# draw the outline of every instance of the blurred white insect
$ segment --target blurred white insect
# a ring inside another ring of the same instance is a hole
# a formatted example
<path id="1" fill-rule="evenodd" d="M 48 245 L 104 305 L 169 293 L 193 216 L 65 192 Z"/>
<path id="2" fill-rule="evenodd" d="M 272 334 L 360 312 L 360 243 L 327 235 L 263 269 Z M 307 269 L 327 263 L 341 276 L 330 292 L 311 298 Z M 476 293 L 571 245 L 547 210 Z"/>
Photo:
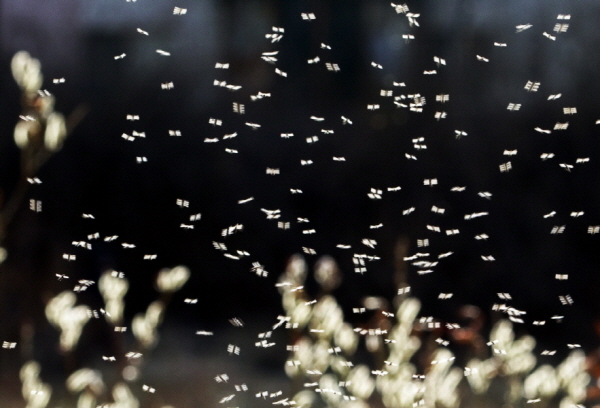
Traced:
<path id="1" fill-rule="evenodd" d="M 524 31 L 532 27 L 532 25 L 530 24 L 524 24 L 522 25 L 517 25 L 516 28 L 516 32 L 519 33 Z"/>
<path id="2" fill-rule="evenodd" d="M 243 384 L 239 385 L 235 385 L 236 392 L 237 391 L 247 391 L 248 389 L 247 385 L 246 384 Z"/>
<path id="3" fill-rule="evenodd" d="M 564 163 L 560 163 L 559 166 L 569 172 L 571 172 L 571 170 L 574 166 L 570 164 Z"/>
<path id="4" fill-rule="evenodd" d="M 554 126 L 553 130 L 566 130 L 568 128 L 569 124 L 569 122 L 563 123 L 557 122 Z"/>
<path id="5" fill-rule="evenodd" d="M 245 105 L 240 103 L 234 102 L 232 103 L 233 111 L 234 113 L 243 114 L 245 114 Z"/>
<path id="6" fill-rule="evenodd" d="M 406 4 L 402 5 L 397 5 L 393 3 L 391 3 L 391 6 L 395 9 L 396 13 L 401 14 L 406 14 L 409 10 L 408 6 Z"/>
<path id="7" fill-rule="evenodd" d="M 235 397 L 235 394 L 232 394 L 223 398 L 218 402 L 221 404 L 223 404 L 231 400 Z"/>
<path id="8" fill-rule="evenodd" d="M 234 355 L 239 355 L 240 353 L 240 347 L 237 346 L 232 344 L 229 344 L 227 347 L 227 352 L 231 355 L 236 354 Z"/>
<path id="9" fill-rule="evenodd" d="M 327 62 L 328 63 L 325 63 L 327 70 L 330 71 L 336 72 L 340 71 L 339 65 L 335 63 L 331 63 Z"/>
<path id="10" fill-rule="evenodd" d="M 436 102 L 444 103 L 449 101 L 449 94 L 440 94 L 436 95 Z"/>
<path id="11" fill-rule="evenodd" d="M 559 296 L 559 299 L 562 305 L 572 305 L 574 302 L 571 296 L 570 295 L 567 295 L 563 296 Z"/>
<path id="12" fill-rule="evenodd" d="M 528 81 L 524 87 L 528 92 L 537 92 L 539 88 L 540 84 L 540 82 L 538 82 Z"/>
<path id="13" fill-rule="evenodd" d="M 240 318 L 235 317 L 230 319 L 229 318 L 229 322 L 235 327 L 244 327 L 244 323 L 243 322 Z"/>
<path id="14" fill-rule="evenodd" d="M 569 24 L 555 24 L 553 31 L 559 33 L 563 33 L 567 32 L 568 28 L 569 28 Z"/>
<path id="15" fill-rule="evenodd" d="M 371 188 L 369 193 L 367 194 L 369 198 L 374 200 L 378 200 L 382 199 L 382 190 Z"/>
<path id="16" fill-rule="evenodd" d="M 268 272 L 265 270 L 263 265 L 262 265 L 258 262 L 253 262 L 252 265 L 251 271 L 260 277 L 266 277 L 268 276 Z"/>
<path id="17" fill-rule="evenodd" d="M 403 210 L 402 214 L 404 215 L 408 215 L 413 212 L 415 211 L 415 207 L 411 207 L 405 210 Z"/>
<path id="18" fill-rule="evenodd" d="M 301 18 L 304 20 L 311 21 L 316 19 L 315 14 L 313 13 L 301 13 Z"/>
<path id="19" fill-rule="evenodd" d="M 444 208 L 439 208 L 434 205 L 433 207 L 432 205 L 431 212 L 433 212 L 439 214 L 444 214 L 445 210 Z"/>
<path id="20" fill-rule="evenodd" d="M 412 28 L 413 25 L 419 27 L 419 25 L 416 19 L 416 18 L 420 17 L 420 14 L 416 13 L 411 13 L 407 12 L 406 15 L 407 18 L 409 22 L 409 24 Z"/>
<path id="21" fill-rule="evenodd" d="M 465 220 L 469 220 L 489 215 L 489 213 L 487 212 L 478 212 L 480 213 L 476 213 L 466 214 L 464 217 Z"/>
<path id="22" fill-rule="evenodd" d="M 370 248 L 374 249 L 377 244 L 376 240 L 370 239 L 365 238 L 364 240 L 363 238 L 361 242 L 366 246 Z"/>
<path id="23" fill-rule="evenodd" d="M 41 212 L 42 210 L 42 202 L 43 201 L 39 200 L 30 199 L 29 205 L 29 209 L 35 212 Z"/>
<path id="24" fill-rule="evenodd" d="M 552 153 L 544 153 L 540 156 L 541 158 L 541 159 L 545 161 L 545 160 L 550 159 L 554 157 L 554 154 Z"/>

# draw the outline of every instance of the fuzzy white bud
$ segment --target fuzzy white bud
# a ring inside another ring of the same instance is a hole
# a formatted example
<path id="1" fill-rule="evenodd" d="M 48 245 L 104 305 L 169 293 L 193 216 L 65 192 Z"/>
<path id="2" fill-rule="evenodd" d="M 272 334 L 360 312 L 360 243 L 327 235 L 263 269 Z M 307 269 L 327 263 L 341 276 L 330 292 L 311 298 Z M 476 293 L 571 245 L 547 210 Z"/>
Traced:
<path id="1" fill-rule="evenodd" d="M 178 290 L 186 283 L 190 276 L 190 272 L 188 268 L 184 266 L 178 266 L 171 269 L 166 268 L 161 270 L 158 275 L 156 283 L 159 291 L 165 293 L 170 293 L 174 292 Z"/>
<path id="2" fill-rule="evenodd" d="M 46 127 L 44 137 L 44 143 L 46 148 L 50 151 L 56 151 L 60 149 L 64 140 L 66 136 L 67 132 L 64 116 L 61 113 L 53 112 L 48 115 L 46 123 Z"/>

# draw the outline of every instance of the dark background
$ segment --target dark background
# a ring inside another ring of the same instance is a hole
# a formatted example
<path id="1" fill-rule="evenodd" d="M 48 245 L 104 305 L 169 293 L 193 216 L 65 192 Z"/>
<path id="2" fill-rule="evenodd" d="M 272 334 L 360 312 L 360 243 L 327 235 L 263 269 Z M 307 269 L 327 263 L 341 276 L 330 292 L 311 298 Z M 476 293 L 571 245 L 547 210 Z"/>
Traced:
<path id="1" fill-rule="evenodd" d="M 46 301 L 81 278 L 97 281 L 102 272 L 111 268 L 124 272 L 132 285 L 126 299 L 128 320 L 157 297 L 153 281 L 160 268 L 187 264 L 193 276 L 169 306 L 155 365 L 190 379 L 212 377 L 227 368 L 284 384 L 285 349 L 250 352 L 256 333 L 267 330 L 283 312 L 275 285 L 290 256 L 309 246 L 319 255 L 306 257 L 311 267 L 320 255 L 330 254 L 339 262 L 344 281 L 335 294 L 348 316 L 366 295 L 393 298 L 397 290 L 395 279 L 404 268 L 397 255 L 399 244 L 411 254 L 418 252 L 417 239 L 429 238 L 431 255 L 454 251 L 426 276 L 410 265 L 405 277 L 423 304 L 422 315 L 453 323 L 462 304 L 481 307 L 489 325 L 501 316 L 490 311 L 499 291 L 512 294 L 514 308 L 527 311 L 526 323 L 517 330 L 536 335 L 540 349 L 557 348 L 562 359 L 567 354 L 566 343 L 579 343 L 591 352 L 598 342 L 592 326 L 600 311 L 597 300 L 599 251 L 597 236 L 587 234 L 587 226 L 600 225 L 598 167 L 600 105 L 598 3 L 593 1 L 408 1 L 421 27 L 413 27 L 385 1 L 215 1 L 98 0 L 72 1 L 1 0 L 0 186 L 4 197 L 10 197 L 19 175 L 19 152 L 11 136 L 20 111 L 20 92 L 9 71 L 13 53 L 23 49 L 41 61 L 45 88 L 55 95 L 57 112 L 87 112 L 63 146 L 38 173 L 44 184 L 32 188 L 27 197 L 43 200 L 43 213 L 29 212 L 25 201 L 3 244 L 10 255 L 0 269 L 1 340 L 19 341 L 25 323 L 35 331 L 33 352 L 0 350 L 5 395 L 18 395 L 17 368 L 26 357 L 40 360 L 49 378 L 62 378 L 60 357 L 56 350 L 57 332 L 48 325 L 42 312 Z M 99 350 L 110 350 L 102 323 L 93 321 L 85 329 L 79 364 L 93 365 Z M 380 89 L 394 89 L 394 95 L 419 93 L 428 100 L 421 114 L 394 107 L 392 98 L 380 97 Z M 70 245 L 94 232 L 120 236 L 114 243 L 95 241 L 91 252 Z M 379 256 L 362 276 L 353 272 L 352 256 L 355 252 Z M 248 354 L 235 362 L 224 350 L 231 337 L 246 340 Z M 252 254 L 236 262 L 213 248 L 212 240 Z M 79 302 L 95 310 L 103 301 L 94 289 L 79 295 Z M 552 32 L 558 14 L 572 14 L 567 33 Z M 265 36 L 273 26 L 286 28 L 282 41 L 272 44 Z M 249 271 L 254 261 L 264 264 L 270 276 L 261 279 Z M 541 135 L 534 128 L 552 129 L 555 123 L 569 121 L 569 129 Z M 222 239 L 220 230 L 241 222 L 242 232 Z M 215 79 L 244 87 L 235 93 L 212 85 Z M 262 52 L 280 50 L 276 66 L 260 59 Z M 195 213 L 203 214 L 192 231 L 179 228 Z M 148 136 L 130 143 L 120 137 L 136 129 Z M 206 341 L 193 335 L 197 329 L 214 330 L 218 335 Z M 248 327 L 233 332 L 227 319 L 241 317 Z M 583 156 L 591 160 L 566 172 L 558 163 L 573 163 Z M 261 208 L 281 210 L 281 220 L 267 220 Z M 542 82 L 537 94 L 522 89 L 529 80 Z M 235 131 L 238 137 L 216 143 L 203 142 Z M 251 103 L 249 95 L 269 91 L 273 97 Z M 369 200 L 370 188 L 384 189 L 383 200 Z M 465 222 L 464 215 L 488 210 L 489 216 Z M 427 150 L 414 150 L 412 139 L 424 136 Z M 232 102 L 245 103 L 246 115 L 232 113 Z M 562 307 L 558 295 L 571 294 L 575 304 Z M 360 244 L 363 237 L 377 240 L 375 251 Z M 511 160 L 514 170 L 500 174 L 499 165 Z M 327 72 L 324 62 L 338 63 L 341 72 Z M 549 234 L 554 225 L 567 225 L 563 235 Z M 447 104 L 435 103 L 435 94 L 450 94 Z M 62 253 L 77 253 L 77 262 L 63 261 Z M 173 16 L 173 6 L 189 9 L 185 16 Z M 302 12 L 315 12 L 315 22 L 301 20 Z M 506 110 L 508 102 L 523 104 L 517 113 Z M 577 115 L 563 115 L 562 107 L 577 107 Z M 279 176 L 265 175 L 266 167 L 282 169 Z M 423 186 L 425 178 L 438 178 L 437 187 Z M 189 209 L 176 207 L 177 198 L 190 201 Z M 223 127 L 210 126 L 208 118 L 223 119 Z M 215 69 L 215 62 L 230 63 L 229 71 Z M 433 205 L 447 209 L 443 216 L 429 211 Z M 277 221 L 291 222 L 290 230 L 277 229 Z M 451 300 L 437 300 L 439 292 L 455 294 Z M 436 67 L 433 56 L 444 58 L 448 66 Z M 530 23 L 532 28 L 517 34 L 515 26 Z M 448 118 L 436 122 L 434 112 L 445 111 Z M 126 114 L 139 114 L 140 122 L 127 122 Z M 554 280 L 554 274 L 570 274 L 567 282 Z M 262 128 L 253 132 L 244 122 L 260 123 Z M 543 163 L 539 155 L 551 152 L 556 157 Z M 484 190 L 494 194 L 489 201 L 476 195 Z M 183 298 L 198 298 L 198 305 L 184 305 Z M 487 242 L 472 238 L 482 232 L 491 236 Z M 459 236 L 446 236 L 445 229 L 460 229 Z M 531 326 L 533 320 L 548 320 L 543 328 Z M 566 316 L 561 324 L 549 321 L 553 315 Z M 181 138 L 167 136 L 170 129 L 181 130 Z M 320 137 L 315 145 L 304 142 L 312 134 Z M 57 281 L 56 273 L 70 275 L 70 281 Z M 503 150 L 519 149 L 516 156 L 503 156 Z M 122 249 L 120 242 L 135 243 L 136 249 Z M 441 234 L 427 230 L 426 225 L 441 226 Z M 156 261 L 143 261 L 143 255 L 156 253 Z M 340 115 L 352 119 L 353 125 L 342 125 Z M 170 51 L 171 57 L 157 55 L 156 48 Z M 173 90 L 161 90 L 164 82 L 174 82 Z M 581 218 L 570 218 L 571 211 L 585 211 Z M 452 186 L 466 186 L 465 192 L 450 192 Z M 136 164 L 136 156 L 147 156 L 148 163 Z M 562 98 L 548 102 L 547 95 L 559 93 Z M 413 34 L 416 39 L 405 43 L 402 34 Z M 336 249 L 336 244 L 351 244 L 351 250 Z M 495 262 L 484 262 L 480 256 L 494 255 Z M 309 218 L 310 224 L 297 224 L 297 217 Z M 289 75 L 285 78 L 275 74 L 275 66 Z M 301 230 L 313 228 L 318 233 L 306 236 Z M 326 118 L 322 123 L 309 120 L 312 115 Z M 556 36 L 556 42 L 542 36 L 544 31 Z M 406 88 L 392 87 L 392 82 L 406 82 Z M 238 155 L 225 153 L 225 147 L 239 150 Z M 282 139 L 279 133 L 294 133 L 294 138 Z M 238 201 L 252 196 L 254 200 L 241 206 Z M 401 215 L 409 207 L 417 208 L 412 215 Z M 63 77 L 67 82 L 57 85 L 51 79 Z M 386 188 L 401 186 L 400 192 L 386 192 Z M 82 219 L 82 213 L 92 213 L 96 219 Z M 305 62 L 319 55 L 319 65 Z M 438 75 L 424 75 L 422 71 L 435 69 Z M 406 160 L 405 153 L 417 156 L 418 161 Z M 303 194 L 291 195 L 290 188 L 301 189 Z M 457 140 L 455 130 L 469 133 Z M 345 162 L 332 161 L 332 156 L 345 157 Z M 376 102 L 381 110 L 366 110 Z M 554 219 L 542 216 L 556 210 Z M 381 230 L 368 228 L 383 222 Z M 301 166 L 309 158 L 314 165 Z"/>

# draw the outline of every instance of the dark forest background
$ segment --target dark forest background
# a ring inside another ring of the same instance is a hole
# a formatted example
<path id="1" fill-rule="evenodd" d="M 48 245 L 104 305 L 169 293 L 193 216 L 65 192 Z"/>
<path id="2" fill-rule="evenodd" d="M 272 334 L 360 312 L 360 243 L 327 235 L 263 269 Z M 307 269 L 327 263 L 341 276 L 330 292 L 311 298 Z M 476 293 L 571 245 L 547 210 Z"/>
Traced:
<path id="1" fill-rule="evenodd" d="M 125 273 L 131 284 L 124 311 L 128 320 L 155 299 L 154 278 L 161 268 L 187 264 L 193 275 L 169 306 L 156 355 L 156 376 L 171 372 L 172 388 L 192 391 L 195 378 L 211 379 L 223 367 L 257 374 L 256 379 L 284 385 L 285 348 L 267 352 L 250 351 L 236 362 L 224 352 L 228 339 L 250 337 L 270 327 L 283 309 L 275 285 L 291 255 L 312 247 L 318 255 L 305 255 L 311 268 L 320 255 L 332 255 L 340 265 L 344 282 L 334 293 L 349 318 L 365 296 L 395 297 L 400 274 L 423 304 L 421 314 L 449 322 L 459 321 L 462 305 L 475 305 L 484 312 L 487 328 L 501 315 L 490 311 L 500 292 L 511 293 L 513 307 L 527 311 L 527 323 L 515 329 L 536 335 L 540 350 L 555 347 L 564 358 L 567 343 L 580 343 L 588 353 L 598 345 L 594 326 L 600 316 L 598 235 L 587 234 L 588 226 L 600 225 L 599 130 L 600 3 L 593 1 L 408 1 L 412 13 L 421 13 L 415 28 L 386 1 L 246 0 L 119 1 L 7 0 L 0 1 L 0 185 L 3 201 L 16 191 L 21 155 L 13 140 L 13 129 L 21 114 L 20 91 L 10 72 L 11 57 L 22 49 L 41 61 L 45 88 L 56 97 L 56 110 L 80 119 L 60 150 L 38 172 L 43 184 L 31 187 L 2 244 L 9 254 L 0 268 L 0 341 L 19 341 L 26 329 L 34 332 L 31 350 L 0 350 L 0 393 L 18 398 L 18 366 L 32 356 L 42 363 L 49 382 L 65 373 L 56 345 L 58 334 L 44 319 L 44 304 L 80 279 L 97 281 L 101 273 L 111 268 Z M 454 252 L 425 276 L 399 259 L 399 252 L 418 253 L 417 239 L 430 239 L 430 253 Z M 88 364 L 109 348 L 103 325 L 94 321 L 84 330 L 79 360 Z M 427 97 L 422 114 L 394 106 L 393 99 L 379 96 L 382 89 Z M 116 242 L 95 241 L 92 252 L 73 247 L 71 243 L 93 233 L 120 236 Z M 227 258 L 213 247 L 213 240 L 252 254 L 240 261 Z M 382 259 L 367 263 L 367 273 L 353 273 L 352 253 L 366 253 Z M 97 290 L 78 294 L 79 302 L 97 310 L 103 304 Z M 559 14 L 572 14 L 567 33 L 552 32 Z M 545 134 L 533 130 L 569 121 L 569 129 Z M 241 222 L 242 232 L 223 239 L 220 230 Z M 265 38 L 274 26 L 286 29 L 279 43 Z M 243 86 L 235 93 L 213 85 L 214 79 Z M 262 61 L 261 53 L 279 50 L 277 66 Z M 258 260 L 270 274 L 262 279 L 249 271 Z M 203 214 L 193 230 L 179 228 L 195 213 Z M 120 136 L 143 130 L 148 137 L 129 143 Z M 586 157 L 591 160 L 568 171 L 558 165 Z M 281 210 L 281 220 L 267 220 L 261 208 Z M 215 330 L 215 338 L 199 340 L 194 333 L 200 329 Z M 28 210 L 29 198 L 43 201 L 41 214 Z M 237 316 L 248 326 L 236 332 L 228 321 Z M 368 199 L 370 188 L 383 189 L 383 200 Z M 424 137 L 427 150 L 414 150 L 412 139 Z M 538 93 L 523 89 L 528 80 L 541 82 Z M 486 211 L 490 215 L 466 222 L 463 215 Z M 251 103 L 249 96 L 261 91 L 273 96 Z M 232 102 L 245 103 L 245 115 L 232 112 Z M 237 131 L 235 140 L 204 143 Z M 378 241 L 374 251 L 360 243 L 365 237 Z M 574 304 L 564 307 L 558 297 L 571 294 Z M 327 71 L 324 62 L 339 63 L 340 72 Z M 451 95 L 447 104 L 435 103 L 437 94 Z M 512 171 L 501 174 L 499 164 L 511 161 Z M 187 8 L 187 15 L 173 16 L 173 6 Z M 307 23 L 300 14 L 313 11 L 317 19 Z M 549 234 L 554 226 L 567 225 L 564 234 Z M 282 169 L 278 177 L 265 174 L 266 167 Z M 221 128 L 209 125 L 209 117 L 224 120 Z M 563 107 L 577 107 L 577 115 L 563 115 Z M 423 179 L 438 178 L 436 187 L 423 186 Z M 522 104 L 520 111 L 507 111 L 508 102 Z M 63 253 L 77 253 L 76 262 L 63 260 Z M 549 320 L 545 327 L 532 327 L 532 320 Z M 290 222 L 290 230 L 277 229 L 277 221 Z M 433 205 L 447 210 L 443 216 L 430 212 Z M 438 300 L 440 292 L 453 293 L 452 300 Z M 189 200 L 189 208 L 178 208 L 176 199 Z M 446 236 L 445 229 L 460 228 L 458 236 Z M 447 66 L 436 66 L 433 56 L 446 59 Z M 482 232 L 491 236 L 486 242 L 472 238 Z M 556 158 L 543 162 L 539 155 L 552 152 Z M 435 120 L 435 111 L 446 111 L 447 119 Z M 306 144 L 306 137 L 319 135 L 319 143 Z M 517 34 L 516 25 L 531 24 L 531 28 Z M 231 64 L 228 70 L 214 69 L 217 62 Z M 555 280 L 555 274 L 569 274 L 568 282 Z M 198 298 L 197 305 L 185 305 L 183 298 Z M 127 114 L 140 115 L 139 122 L 126 121 Z M 143 260 L 143 254 L 158 254 L 156 261 Z M 426 225 L 441 226 L 440 234 L 427 230 Z M 503 156 L 504 150 L 518 149 L 517 156 Z M 182 137 L 168 137 L 171 129 L 179 129 Z M 466 186 L 465 192 L 450 192 L 453 186 Z M 137 248 L 123 249 L 120 242 L 134 243 Z M 174 90 L 160 89 L 165 82 L 173 82 Z M 315 235 L 301 234 L 304 228 L 315 228 Z M 381 104 L 380 110 L 368 111 L 368 104 Z M 310 224 L 297 224 L 297 217 L 309 218 Z M 171 52 L 167 58 L 156 53 L 157 48 Z M 342 125 L 341 115 L 352 120 L 353 125 Z M 547 96 L 560 93 L 562 98 L 548 102 Z M 480 256 L 494 255 L 495 262 L 485 262 Z M 274 73 L 275 66 L 288 74 L 285 78 Z M 455 130 L 467 131 L 467 136 L 455 138 Z M 337 249 L 336 244 L 352 244 L 352 249 Z M 565 316 L 559 324 L 549 319 L 556 315 Z M 573 211 L 585 212 L 579 219 L 569 216 Z M 148 163 L 135 163 L 138 156 L 148 157 Z M 255 132 L 245 122 L 262 124 Z M 476 194 L 491 191 L 490 201 Z M 70 280 L 57 280 L 56 273 L 70 276 Z M 294 138 L 282 139 L 280 133 L 294 133 Z M 406 88 L 393 87 L 392 82 L 405 82 Z M 314 122 L 310 116 L 325 117 L 325 122 Z M 65 83 L 53 84 L 52 78 L 65 78 Z M 237 201 L 250 197 L 255 200 L 242 205 Z M 318 55 L 320 64 L 306 64 Z M 399 193 L 385 190 L 401 185 Z M 309 158 L 314 165 L 301 166 Z"/>

